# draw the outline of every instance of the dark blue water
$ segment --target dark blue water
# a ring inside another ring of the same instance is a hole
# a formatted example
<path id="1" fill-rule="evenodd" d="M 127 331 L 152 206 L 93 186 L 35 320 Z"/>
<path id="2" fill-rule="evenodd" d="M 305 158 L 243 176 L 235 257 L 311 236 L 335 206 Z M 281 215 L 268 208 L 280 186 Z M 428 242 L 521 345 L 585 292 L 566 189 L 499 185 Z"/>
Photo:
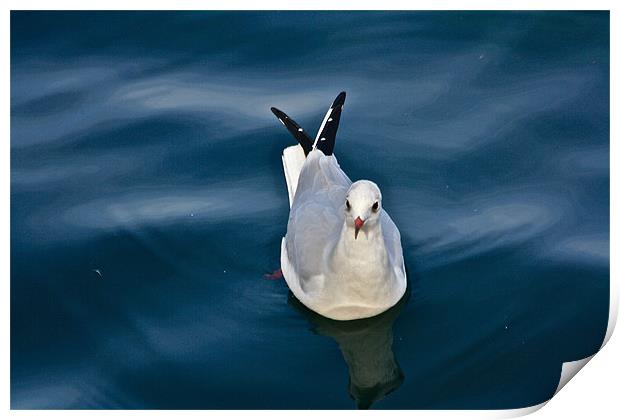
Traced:
<path id="1" fill-rule="evenodd" d="M 609 293 L 609 13 L 597 13 L 306 13 L 275 12 L 263 13 L 11 13 L 11 408 L 518 408 L 550 399 L 558 383 L 562 362 L 586 357 L 598 349 L 606 331 Z M 316 130 L 328 105 L 341 89 L 348 92 L 335 150 L 342 167 L 353 179 L 370 178 L 382 187 L 385 207 L 400 228 L 411 293 L 398 307 L 375 319 L 345 323 L 330 322 L 305 311 L 290 297 L 284 281 L 265 280 L 262 275 L 279 267 L 280 240 L 286 229 L 288 205 L 280 158 L 282 148 L 295 142 L 268 110 L 272 105 L 284 110 L 308 130 Z"/>

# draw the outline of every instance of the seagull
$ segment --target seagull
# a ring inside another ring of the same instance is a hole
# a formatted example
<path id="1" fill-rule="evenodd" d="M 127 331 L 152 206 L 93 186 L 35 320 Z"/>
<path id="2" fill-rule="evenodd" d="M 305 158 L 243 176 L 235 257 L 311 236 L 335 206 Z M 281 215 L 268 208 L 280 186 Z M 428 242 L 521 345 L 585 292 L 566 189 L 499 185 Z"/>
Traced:
<path id="1" fill-rule="evenodd" d="M 314 312 L 334 320 L 351 320 L 371 317 L 380 314 L 396 304 L 405 293 L 407 282 L 399 230 L 383 207 L 381 190 L 374 182 L 366 180 L 352 182 L 339 165 L 333 153 L 336 135 L 346 95 L 341 91 L 325 115 L 314 141 L 295 121 L 277 108 L 270 109 L 299 143 L 284 149 L 282 159 L 290 206 L 286 235 L 281 242 L 281 270 L 288 287 L 297 299 Z"/>

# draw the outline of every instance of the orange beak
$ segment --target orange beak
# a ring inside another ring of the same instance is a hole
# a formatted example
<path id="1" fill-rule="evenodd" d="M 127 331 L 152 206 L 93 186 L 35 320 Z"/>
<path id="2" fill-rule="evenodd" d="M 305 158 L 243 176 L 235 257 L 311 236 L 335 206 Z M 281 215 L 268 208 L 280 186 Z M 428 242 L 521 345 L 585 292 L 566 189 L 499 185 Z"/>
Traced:
<path id="1" fill-rule="evenodd" d="M 358 216 L 355 220 L 355 238 L 356 240 L 360 229 L 363 227 L 364 223 L 364 221 L 359 217 Z"/>

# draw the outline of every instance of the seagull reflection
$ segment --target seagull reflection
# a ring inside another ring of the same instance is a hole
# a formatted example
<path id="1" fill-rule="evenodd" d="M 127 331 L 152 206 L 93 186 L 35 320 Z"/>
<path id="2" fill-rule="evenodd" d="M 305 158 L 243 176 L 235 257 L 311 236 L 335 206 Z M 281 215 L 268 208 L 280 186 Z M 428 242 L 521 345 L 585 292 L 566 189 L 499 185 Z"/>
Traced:
<path id="1" fill-rule="evenodd" d="M 339 346 L 349 370 L 349 392 L 351 397 L 356 400 L 358 409 L 368 409 L 374 403 L 401 386 L 404 380 L 404 375 L 392 350 L 393 338 L 392 325 L 405 305 L 409 295 L 408 290 L 398 303 L 386 312 L 370 318 L 348 321 L 335 321 L 322 316 L 308 309 L 299 302 L 293 295 L 289 293 L 289 303 L 307 318 L 313 326 L 313 331 L 321 335 L 331 337 Z"/>

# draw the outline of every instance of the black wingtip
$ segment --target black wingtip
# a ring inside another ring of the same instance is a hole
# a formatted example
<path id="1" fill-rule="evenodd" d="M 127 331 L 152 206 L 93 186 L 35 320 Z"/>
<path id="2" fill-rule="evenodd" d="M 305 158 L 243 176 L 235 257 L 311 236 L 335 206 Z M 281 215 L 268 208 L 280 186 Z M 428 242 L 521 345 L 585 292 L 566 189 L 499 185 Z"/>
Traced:
<path id="1" fill-rule="evenodd" d="M 272 107 L 270 108 L 273 114 L 278 118 L 283 120 L 287 116 L 283 112 L 278 109 L 274 107 Z"/>
<path id="2" fill-rule="evenodd" d="M 297 123 L 293 120 L 286 114 L 280 110 L 274 107 L 270 107 L 271 111 L 278 119 L 287 129 L 299 143 L 304 151 L 304 154 L 307 156 L 312 149 L 313 144 L 312 140 Z"/>
<path id="3" fill-rule="evenodd" d="M 336 98 L 332 104 L 325 118 L 325 124 L 322 128 L 321 131 L 317 137 L 316 148 L 322 151 L 327 156 L 332 155 L 335 145 L 335 139 L 338 128 L 343 107 L 346 97 L 346 92 L 342 91 Z"/>
<path id="4" fill-rule="evenodd" d="M 334 101 L 332 105 L 332 108 L 334 108 L 338 106 L 343 106 L 346 98 L 346 93 L 347 92 L 343 91 L 341 92 L 340 92 Z"/>

